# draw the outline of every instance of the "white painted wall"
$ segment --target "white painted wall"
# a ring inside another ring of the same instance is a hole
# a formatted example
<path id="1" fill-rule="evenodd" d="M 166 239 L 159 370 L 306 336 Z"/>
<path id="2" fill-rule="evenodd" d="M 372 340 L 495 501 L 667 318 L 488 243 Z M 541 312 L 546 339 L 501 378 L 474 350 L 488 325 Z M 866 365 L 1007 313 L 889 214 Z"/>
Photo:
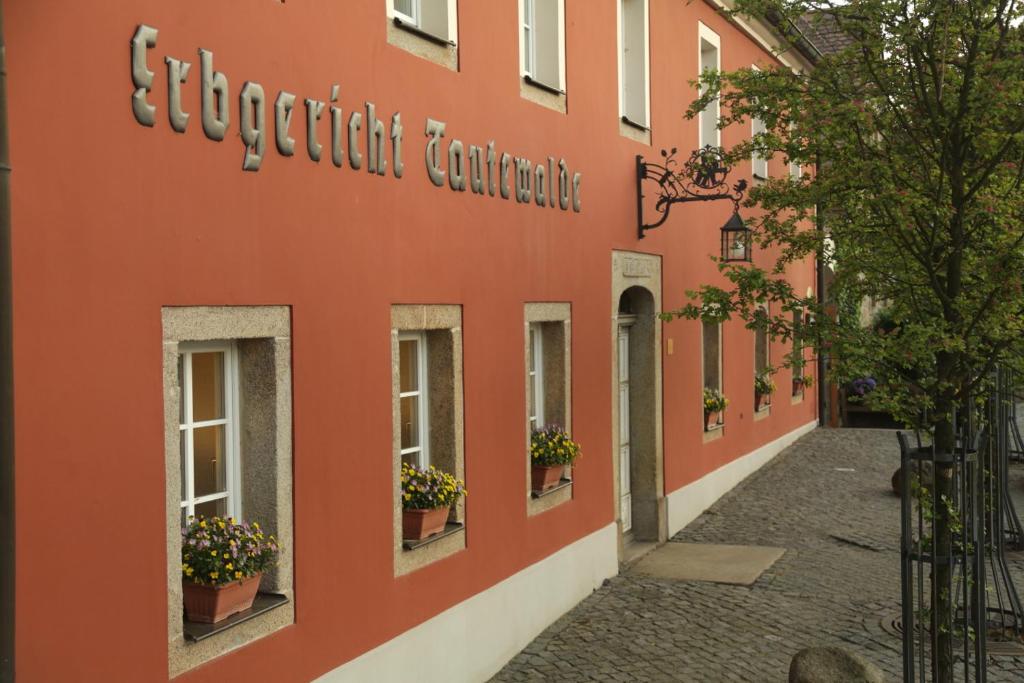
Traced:
<path id="1" fill-rule="evenodd" d="M 560 550 L 481 593 L 474 596 L 317 679 L 318 683 L 406 683 L 410 681 L 443 683 L 485 681 L 550 625 L 618 572 L 616 527 L 613 523 Z"/>

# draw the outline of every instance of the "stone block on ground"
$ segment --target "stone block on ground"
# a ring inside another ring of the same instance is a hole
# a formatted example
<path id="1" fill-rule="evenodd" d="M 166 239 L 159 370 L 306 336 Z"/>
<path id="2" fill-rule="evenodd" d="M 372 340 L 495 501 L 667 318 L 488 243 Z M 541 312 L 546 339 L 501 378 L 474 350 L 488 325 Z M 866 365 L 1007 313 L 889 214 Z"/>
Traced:
<path id="1" fill-rule="evenodd" d="M 885 677 L 879 668 L 855 653 L 836 647 L 812 647 L 800 651 L 792 658 L 789 674 L 789 683 L 884 683 Z"/>

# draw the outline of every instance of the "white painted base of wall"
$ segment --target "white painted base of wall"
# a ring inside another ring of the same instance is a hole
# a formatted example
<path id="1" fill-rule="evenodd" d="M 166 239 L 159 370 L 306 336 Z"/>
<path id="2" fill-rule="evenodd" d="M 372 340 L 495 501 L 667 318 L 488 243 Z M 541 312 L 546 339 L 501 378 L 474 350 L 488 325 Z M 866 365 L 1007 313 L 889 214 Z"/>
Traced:
<path id="1" fill-rule="evenodd" d="M 547 627 L 599 587 L 605 579 L 618 574 L 616 523 L 612 523 L 519 572 L 317 679 L 319 683 L 378 683 L 486 681 Z"/>
<path id="2" fill-rule="evenodd" d="M 672 536 L 689 524 L 721 497 L 754 472 L 770 461 L 783 450 L 799 438 L 816 428 L 818 423 L 814 420 L 755 450 L 730 462 L 687 485 L 670 493 L 667 497 L 668 519 L 668 536 Z"/>

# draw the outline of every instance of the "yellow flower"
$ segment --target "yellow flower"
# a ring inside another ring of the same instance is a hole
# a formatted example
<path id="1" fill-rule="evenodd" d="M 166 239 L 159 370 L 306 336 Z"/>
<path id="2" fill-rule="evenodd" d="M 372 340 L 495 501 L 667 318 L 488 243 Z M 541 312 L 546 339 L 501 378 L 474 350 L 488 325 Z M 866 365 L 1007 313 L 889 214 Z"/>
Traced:
<path id="1" fill-rule="evenodd" d="M 217 556 L 217 552 L 214 550 L 215 551 L 211 551 L 211 553 L 210 553 L 212 557 L 216 557 Z"/>
<path id="2" fill-rule="evenodd" d="M 237 570 L 234 574 L 235 579 L 241 579 L 244 577 L 243 576 L 242 572 L 238 571 Z"/>
<path id="3" fill-rule="evenodd" d="M 219 575 L 218 572 L 215 571 L 211 571 L 210 574 L 210 578 L 213 579 L 217 579 Z"/>
<path id="4" fill-rule="evenodd" d="M 190 577 L 192 576 L 194 572 L 193 568 L 189 567 L 185 570 L 185 572 L 186 576 Z"/>
<path id="5" fill-rule="evenodd" d="M 230 571 L 234 569 L 233 563 L 228 563 L 225 565 L 225 569 Z"/>
<path id="6" fill-rule="evenodd" d="M 404 499 L 407 500 L 411 500 L 412 495 L 408 493 L 404 495 Z"/>
<path id="7" fill-rule="evenodd" d="M 223 555 L 223 559 L 227 559 L 231 556 L 227 553 L 224 553 Z"/>
<path id="8" fill-rule="evenodd" d="M 205 521 L 200 521 L 199 525 L 201 529 L 202 528 L 206 528 L 207 525 Z"/>

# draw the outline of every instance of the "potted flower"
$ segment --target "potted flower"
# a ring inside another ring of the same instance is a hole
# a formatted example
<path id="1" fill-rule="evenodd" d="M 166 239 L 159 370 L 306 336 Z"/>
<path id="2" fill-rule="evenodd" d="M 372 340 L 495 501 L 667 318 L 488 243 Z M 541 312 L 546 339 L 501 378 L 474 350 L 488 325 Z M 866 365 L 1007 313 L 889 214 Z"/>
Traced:
<path id="1" fill-rule="evenodd" d="M 758 412 L 770 404 L 771 395 L 777 389 L 774 383 L 771 379 L 770 371 L 765 371 L 755 375 L 754 385 L 755 393 L 755 408 Z"/>
<path id="2" fill-rule="evenodd" d="M 534 492 L 543 492 L 558 485 L 567 465 L 571 466 L 580 455 L 580 445 L 572 440 L 567 432 L 557 425 L 550 425 L 540 429 L 534 429 L 531 434 L 530 456 L 531 460 L 531 485 Z"/>
<path id="3" fill-rule="evenodd" d="M 190 516 L 182 530 L 182 565 L 183 599 L 186 616 L 192 622 L 216 623 L 251 606 L 257 592 L 263 573 L 273 566 L 280 547 L 273 535 L 265 535 L 258 523 L 238 522 L 233 518 Z"/>
<path id="4" fill-rule="evenodd" d="M 812 375 L 802 375 L 794 374 L 792 380 L 792 395 L 797 396 L 801 395 L 804 389 L 813 386 L 814 379 Z"/>
<path id="5" fill-rule="evenodd" d="M 877 382 L 873 377 L 867 376 L 855 378 L 850 384 L 847 393 L 848 398 L 859 400 L 863 399 L 866 395 L 874 391 L 877 386 Z"/>
<path id="6" fill-rule="evenodd" d="M 719 390 L 705 387 L 703 390 L 703 403 L 705 427 L 705 431 L 709 431 L 721 423 L 721 414 L 729 404 L 728 400 Z"/>
<path id="7" fill-rule="evenodd" d="M 403 462 L 401 471 L 402 511 L 403 540 L 421 540 L 444 530 L 451 506 L 461 497 L 467 494 L 463 481 L 433 466 L 422 468 Z"/>

